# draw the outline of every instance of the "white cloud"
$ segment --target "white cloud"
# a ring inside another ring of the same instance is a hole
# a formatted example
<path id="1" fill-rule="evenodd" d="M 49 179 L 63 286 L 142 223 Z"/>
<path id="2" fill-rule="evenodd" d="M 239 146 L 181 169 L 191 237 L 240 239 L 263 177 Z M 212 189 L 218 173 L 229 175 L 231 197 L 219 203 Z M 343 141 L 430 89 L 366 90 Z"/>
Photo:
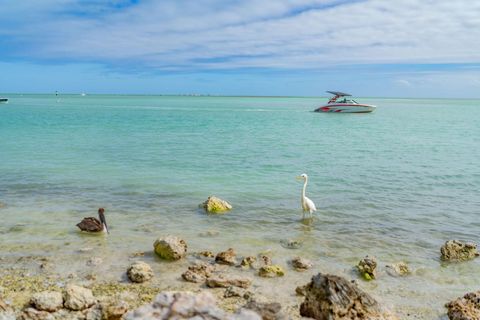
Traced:
<path id="1" fill-rule="evenodd" d="M 47 0 L 40 2 L 6 0 L 11 3 L 1 7 L 0 16 L 9 18 L 0 23 L 0 37 L 6 37 L 12 45 L 9 54 L 16 57 L 31 59 L 61 59 L 69 61 L 87 61 L 165 69 L 220 69 L 257 67 L 262 68 L 319 68 L 334 64 L 434 63 L 480 63 L 480 2 L 463 0 L 451 1 L 402 0 L 393 2 L 380 0 L 359 1 L 334 5 L 342 2 L 331 0 L 232 1 L 216 0 L 182 1 L 146 1 L 116 10 L 100 1 L 89 1 L 89 7 L 76 0 Z"/>

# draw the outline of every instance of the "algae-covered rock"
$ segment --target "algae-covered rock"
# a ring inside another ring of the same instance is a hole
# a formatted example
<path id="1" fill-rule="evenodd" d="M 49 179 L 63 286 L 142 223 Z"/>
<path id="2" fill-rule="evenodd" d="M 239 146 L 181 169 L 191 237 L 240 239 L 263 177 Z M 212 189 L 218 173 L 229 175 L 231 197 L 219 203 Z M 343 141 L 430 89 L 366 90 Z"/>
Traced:
<path id="1" fill-rule="evenodd" d="M 93 295 L 91 290 L 86 288 L 71 284 L 66 286 L 64 293 L 64 306 L 68 309 L 76 311 L 86 309 L 90 307 L 95 304 L 96 300 Z"/>
<path id="2" fill-rule="evenodd" d="M 215 258 L 215 262 L 221 264 L 231 265 L 235 265 L 237 263 L 236 258 L 236 254 L 232 247 L 230 248 L 226 251 L 218 253 L 216 257 Z"/>
<path id="3" fill-rule="evenodd" d="M 461 320 L 480 319 L 480 291 L 468 293 L 462 297 L 456 299 L 450 302 L 445 305 L 448 310 L 448 316 L 450 320 Z"/>
<path id="4" fill-rule="evenodd" d="M 364 259 L 360 260 L 357 266 L 357 268 L 361 276 L 366 280 L 372 280 L 376 278 L 376 271 L 377 263 L 375 258 L 373 257 L 366 256 Z"/>
<path id="5" fill-rule="evenodd" d="M 479 252 L 478 252 L 476 244 L 473 243 L 463 242 L 456 240 L 448 240 L 441 248 L 441 259 L 445 261 L 464 261 L 473 259 L 479 256 Z"/>
<path id="6" fill-rule="evenodd" d="M 232 209 L 232 206 L 226 201 L 221 199 L 214 196 L 211 196 L 201 205 L 207 212 L 212 213 L 224 213 Z"/>
<path id="7" fill-rule="evenodd" d="M 405 276 L 411 273 L 411 271 L 409 267 L 406 263 L 402 262 L 398 262 L 400 263 L 397 263 L 386 265 L 386 269 L 388 274 L 392 276 Z"/>
<path id="8" fill-rule="evenodd" d="M 184 240 L 174 236 L 167 236 L 157 239 L 154 243 L 154 250 L 157 255 L 162 258 L 168 260 L 178 260 L 182 258 L 186 255 L 187 251 L 187 245 Z"/>
<path id="9" fill-rule="evenodd" d="M 305 288 L 305 299 L 300 307 L 300 313 L 302 316 L 321 320 L 331 319 L 354 320 L 396 320 L 397 318 L 389 311 L 380 306 L 378 302 L 368 294 L 359 289 L 355 284 L 341 277 L 333 275 L 324 275 L 320 273 L 313 277 L 311 281 Z"/>
<path id="10" fill-rule="evenodd" d="M 267 266 L 262 266 L 259 270 L 258 275 L 262 277 L 268 277 L 270 278 L 284 276 L 285 272 L 284 272 L 283 268 L 277 265 L 265 265 Z"/>
<path id="11" fill-rule="evenodd" d="M 141 261 L 136 261 L 138 262 L 135 262 L 128 268 L 127 273 L 128 278 L 133 282 L 140 283 L 150 280 L 153 276 L 153 271 L 151 267 L 151 266 L 146 263 Z"/>
<path id="12" fill-rule="evenodd" d="M 232 286 L 234 286 L 242 288 L 248 288 L 251 284 L 251 279 L 243 277 L 237 276 L 217 275 L 219 276 L 213 276 L 209 277 L 206 281 L 207 286 L 211 288 L 215 288 L 220 287 L 226 288 Z"/>
<path id="13" fill-rule="evenodd" d="M 36 293 L 31 297 L 30 304 L 36 309 L 42 311 L 46 311 L 53 312 L 63 307 L 63 298 L 62 293 L 53 291 L 46 291 L 42 292 Z"/>

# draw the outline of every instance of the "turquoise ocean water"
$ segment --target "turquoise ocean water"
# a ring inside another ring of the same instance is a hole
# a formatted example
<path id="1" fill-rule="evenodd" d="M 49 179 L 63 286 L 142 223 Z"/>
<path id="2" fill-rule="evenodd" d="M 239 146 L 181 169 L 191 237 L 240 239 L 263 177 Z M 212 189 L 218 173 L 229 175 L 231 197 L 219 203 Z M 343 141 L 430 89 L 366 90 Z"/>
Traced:
<path id="1" fill-rule="evenodd" d="M 444 313 L 443 304 L 453 298 L 480 287 L 480 259 L 460 264 L 442 264 L 439 260 L 439 248 L 448 238 L 480 242 L 480 100 L 404 99 L 363 98 L 359 101 L 379 105 L 373 114 L 320 114 L 311 112 L 325 98 L 284 98 L 73 95 L 11 95 L 9 104 L 0 104 L 0 253 L 4 258 L 31 255 L 58 256 L 73 266 L 75 258 L 74 250 L 93 244 L 122 271 L 122 256 L 135 251 L 150 250 L 153 239 L 162 234 L 177 234 L 186 239 L 192 251 L 207 249 L 218 252 L 232 246 L 242 254 L 251 254 L 270 249 L 277 262 L 286 266 L 287 259 L 300 254 L 314 261 L 316 266 L 310 273 L 300 274 L 290 271 L 286 279 L 297 285 L 306 282 L 314 272 L 323 271 L 356 278 L 352 268 L 366 253 L 378 257 L 380 268 L 391 262 L 407 261 L 415 271 L 411 277 L 399 279 L 384 274 L 375 282 L 362 282 L 363 287 L 405 316 L 422 315 L 421 319 L 437 319 Z M 107 241 L 85 236 L 76 231 L 75 225 L 83 216 L 96 215 L 97 207 L 105 207 L 111 233 Z M 313 222 L 301 222 L 300 197 L 302 184 L 294 178 L 305 171 L 310 177 L 307 194 L 319 208 Z M 213 194 L 228 200 L 235 208 L 224 216 L 206 216 L 197 205 Z M 286 239 L 295 239 L 302 243 L 300 250 L 285 249 L 280 242 Z M 210 230 L 215 236 L 201 236 Z M 289 292 L 283 299 L 292 299 Z"/>

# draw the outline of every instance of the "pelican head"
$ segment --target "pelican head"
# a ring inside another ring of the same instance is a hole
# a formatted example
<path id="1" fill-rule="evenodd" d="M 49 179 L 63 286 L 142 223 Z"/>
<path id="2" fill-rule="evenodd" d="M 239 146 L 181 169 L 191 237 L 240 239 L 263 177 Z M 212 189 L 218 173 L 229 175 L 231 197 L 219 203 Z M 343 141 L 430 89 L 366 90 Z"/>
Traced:
<path id="1" fill-rule="evenodd" d="M 103 231 L 109 233 L 108 228 L 105 217 L 104 212 L 105 211 L 104 208 L 99 208 L 98 211 L 99 218 L 101 223 L 102 223 L 103 227 Z"/>

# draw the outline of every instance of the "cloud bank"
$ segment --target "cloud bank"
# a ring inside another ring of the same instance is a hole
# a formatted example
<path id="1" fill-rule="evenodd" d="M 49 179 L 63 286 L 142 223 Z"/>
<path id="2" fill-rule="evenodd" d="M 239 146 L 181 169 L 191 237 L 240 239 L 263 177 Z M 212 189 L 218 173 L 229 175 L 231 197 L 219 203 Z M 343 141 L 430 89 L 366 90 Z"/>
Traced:
<path id="1" fill-rule="evenodd" d="M 359 1 L 317 0 L 288 0 L 266 1 L 209 0 L 189 1 L 180 0 L 148 1 L 51 0 L 33 1 L 3 0 L 0 9 L 0 56 L 4 60 L 21 60 L 39 62 L 63 61 L 68 62 L 97 63 L 129 70 L 154 70 L 159 71 L 265 69 L 274 70 L 305 69 L 312 70 L 341 65 L 422 64 L 475 64 L 480 62 L 480 2 L 463 0 L 451 1 L 406 0 L 396 1 L 371 0 Z"/>

